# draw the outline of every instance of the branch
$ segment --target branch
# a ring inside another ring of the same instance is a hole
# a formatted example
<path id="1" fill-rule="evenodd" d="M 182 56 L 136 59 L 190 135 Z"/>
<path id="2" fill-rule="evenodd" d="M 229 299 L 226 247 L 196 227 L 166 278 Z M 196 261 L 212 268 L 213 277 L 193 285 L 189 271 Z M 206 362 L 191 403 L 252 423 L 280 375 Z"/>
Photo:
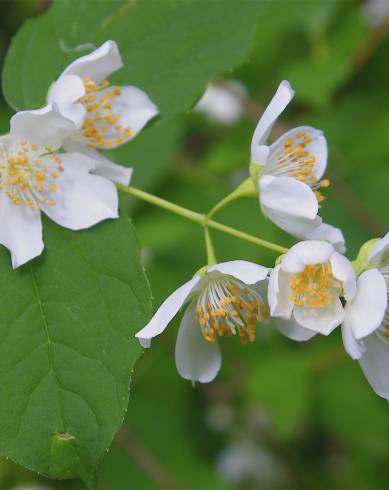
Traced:
<path id="1" fill-rule="evenodd" d="M 132 432 L 122 427 L 116 435 L 116 440 L 122 447 L 126 449 L 128 453 L 150 477 L 161 485 L 166 490 L 183 490 L 179 484 L 163 465 L 149 452 L 136 437 Z"/>

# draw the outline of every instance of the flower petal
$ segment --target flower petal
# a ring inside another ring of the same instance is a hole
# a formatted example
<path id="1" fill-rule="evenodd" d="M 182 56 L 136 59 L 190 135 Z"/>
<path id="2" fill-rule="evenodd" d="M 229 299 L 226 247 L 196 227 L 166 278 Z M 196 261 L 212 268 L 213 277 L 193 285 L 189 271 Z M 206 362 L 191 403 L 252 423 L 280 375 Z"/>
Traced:
<path id="1" fill-rule="evenodd" d="M 139 340 L 140 344 L 145 348 L 150 347 L 152 338 L 161 334 L 165 329 L 169 323 L 178 312 L 194 288 L 200 280 L 200 276 L 195 276 L 172 293 L 161 305 L 147 325 L 135 335 Z"/>
<path id="2" fill-rule="evenodd" d="M 158 108 L 150 99 L 146 93 L 137 87 L 129 86 L 122 86 L 120 89 L 121 93 L 110 101 L 111 106 L 110 110 L 112 114 L 119 117 L 118 122 L 121 128 L 116 130 L 116 125 L 110 125 L 107 132 L 103 134 L 105 143 L 100 148 L 107 148 L 106 141 L 110 142 L 109 148 L 115 148 L 134 138 L 148 122 L 158 114 Z M 113 88 L 109 87 L 98 92 L 101 98 Z M 98 143 L 94 143 L 94 146 L 99 147 Z"/>
<path id="3" fill-rule="evenodd" d="M 329 334 L 344 321 L 344 309 L 339 297 L 334 297 L 331 305 L 319 308 L 310 308 L 295 306 L 293 311 L 295 319 L 299 325 L 306 328 L 325 335 Z"/>
<path id="4" fill-rule="evenodd" d="M 389 343 L 385 341 L 375 332 L 364 339 L 365 348 L 365 352 L 359 362 L 362 370 L 371 386 L 378 395 L 388 400 L 389 400 L 389 378 L 388 374 L 389 370 Z"/>
<path id="5" fill-rule="evenodd" d="M 87 228 L 107 218 L 116 218 L 118 214 L 118 197 L 115 185 L 106 179 L 89 173 L 95 166 L 95 162 L 84 155 L 76 153 L 61 154 L 61 159 L 64 170 L 57 182 L 58 187 L 56 193 L 45 196 L 48 200 L 54 199 L 57 204 L 51 205 L 47 202 L 42 205 L 42 210 L 54 221 L 60 225 L 73 230 L 77 230 Z"/>
<path id="6" fill-rule="evenodd" d="M 73 139 L 66 139 L 63 144 L 63 148 L 68 152 L 74 152 L 83 154 L 91 158 L 95 161 L 95 168 L 90 171 L 95 175 L 99 175 L 116 183 L 119 183 L 125 185 L 129 185 L 133 172 L 133 168 L 120 165 L 114 163 L 93 148 L 88 148 L 85 144 Z"/>
<path id="7" fill-rule="evenodd" d="M 233 261 L 230 261 L 213 265 L 207 268 L 207 272 L 215 271 L 219 271 L 223 274 L 230 275 L 243 282 L 250 285 L 256 283 L 265 279 L 270 269 L 254 263 L 242 260 L 237 260 Z"/>
<path id="8" fill-rule="evenodd" d="M 295 135 L 300 133 L 305 135 L 306 137 L 310 138 L 310 142 L 305 142 L 305 150 L 310 153 L 308 154 L 316 159 L 315 160 L 312 170 L 314 176 L 318 181 L 322 177 L 326 169 L 328 153 L 326 140 L 322 131 L 308 126 L 300 126 L 286 132 L 271 145 L 269 158 L 273 163 L 272 167 L 279 164 L 278 163 L 277 157 L 284 154 L 284 145 L 287 140 L 292 139 L 295 141 L 299 140 Z M 265 169 L 266 172 L 269 169 Z"/>
<path id="9" fill-rule="evenodd" d="M 73 61 L 64 71 L 61 76 L 68 75 L 76 75 L 82 78 L 89 77 L 98 82 L 108 77 L 112 73 L 120 69 L 123 65 L 116 41 L 108 40 L 98 48 L 89 54 L 81 57 Z"/>
<path id="10" fill-rule="evenodd" d="M 256 164 L 261 166 L 262 167 L 266 165 L 270 151 L 270 147 L 265 145 L 261 145 L 256 147 L 254 152 L 252 156 L 251 163 L 252 165 Z"/>
<path id="11" fill-rule="evenodd" d="M 78 100 L 85 95 L 85 89 L 84 84 L 81 78 L 75 75 L 67 75 L 65 76 L 61 76 L 59 80 L 53 83 L 49 90 L 48 99 L 49 104 L 56 104 L 61 114 L 65 117 L 73 122 L 77 129 L 81 127 L 85 118 L 86 110 L 82 103 L 77 103 Z"/>
<path id="12" fill-rule="evenodd" d="M 259 195 L 261 204 L 267 208 L 275 211 L 313 220 L 316 216 L 318 212 L 318 203 L 315 194 L 308 185 L 291 177 L 276 177 L 265 174 L 260 177 L 259 182 Z"/>
<path id="13" fill-rule="evenodd" d="M 332 255 L 330 259 L 332 270 L 333 276 L 342 282 L 343 291 L 343 295 L 347 301 L 350 301 L 354 296 L 356 292 L 356 273 L 350 261 L 343 255 L 335 251 Z"/>
<path id="14" fill-rule="evenodd" d="M 221 355 L 218 343 L 217 341 L 211 342 L 206 341 L 202 333 L 201 328 L 195 320 L 195 303 L 192 303 L 187 309 L 184 315 L 179 328 L 176 344 L 175 353 L 176 366 L 179 373 L 183 378 L 196 382 L 208 383 L 215 378 L 221 366 Z"/>
<path id="15" fill-rule="evenodd" d="M 342 324 L 341 328 L 343 343 L 346 351 L 352 359 L 356 360 L 361 358 L 365 350 L 364 342 L 356 339 L 353 333 L 351 326 L 347 320 L 347 315 L 345 320 Z"/>
<path id="16" fill-rule="evenodd" d="M 352 330 L 353 334 L 356 339 L 360 339 L 370 334 L 380 326 L 385 314 L 387 303 L 387 290 L 385 280 L 382 274 L 376 268 L 363 272 L 357 280 L 357 288 L 356 293 L 352 300 L 345 305 L 345 320 Z"/>
<path id="17" fill-rule="evenodd" d="M 255 156 L 257 147 L 264 144 L 274 124 L 279 116 L 290 102 L 294 95 L 294 92 L 288 81 L 284 80 L 280 84 L 276 92 L 260 119 L 254 132 L 251 145 L 251 161 L 256 161 Z M 264 162 L 256 162 L 260 164 Z"/>
<path id="18" fill-rule="evenodd" d="M 313 219 L 310 219 L 290 214 L 286 211 L 276 211 L 267 207 L 262 205 L 261 207 L 264 214 L 275 224 L 280 228 L 285 231 L 299 238 L 310 232 L 311 232 L 321 225 L 323 219 L 319 216 L 317 216 Z"/>
<path id="19" fill-rule="evenodd" d="M 7 133 L 0 136 L 0 147 L 3 146 L 5 147 L 10 145 L 12 141 L 12 139 L 9 133 Z"/>
<path id="20" fill-rule="evenodd" d="M 283 258 L 281 264 L 281 268 L 286 272 L 294 274 L 302 271 L 305 267 L 307 265 L 324 263 L 328 261 L 334 252 L 334 247 L 329 243 L 321 241 L 307 240 L 309 241 L 303 241 L 296 244 L 290 248 Z"/>
<path id="21" fill-rule="evenodd" d="M 293 315 L 288 320 L 280 318 L 274 317 L 272 320 L 275 325 L 282 334 L 291 339 L 297 341 L 305 341 L 309 340 L 316 335 L 316 332 L 302 327 L 298 324 Z"/>
<path id="22" fill-rule="evenodd" d="M 42 146 L 48 145 L 54 148 L 61 146 L 62 140 L 71 132 L 75 129 L 73 122 L 62 116 L 57 106 L 50 104 L 41 109 L 28 111 L 22 111 L 17 113 L 11 118 L 10 127 L 10 133 L 12 138 L 18 140 L 26 140 L 30 143 L 33 143 Z"/>
<path id="23" fill-rule="evenodd" d="M 281 317 L 285 319 L 290 319 L 294 305 L 290 298 L 291 293 L 290 289 L 288 276 L 283 272 L 279 264 L 271 271 L 268 288 L 268 301 L 271 314 L 273 316 Z"/>
<path id="24" fill-rule="evenodd" d="M 12 263 L 13 268 L 17 268 L 42 253 L 44 246 L 42 238 L 42 229 L 40 212 L 26 207 L 21 204 L 17 205 L 13 203 L 10 198 L 2 192 L 0 194 L 0 243 L 9 249 L 11 253 Z"/>
<path id="25" fill-rule="evenodd" d="M 346 251 L 345 243 L 345 239 L 343 234 L 341 230 L 329 224 L 323 223 L 314 230 L 305 234 L 306 235 L 299 237 L 309 240 L 323 240 L 327 241 L 333 245 L 336 251 L 343 253 Z"/>
<path id="26" fill-rule="evenodd" d="M 385 257 L 389 252 L 389 231 L 384 237 L 376 242 L 370 253 L 369 258 L 369 262 L 374 265 L 379 266 L 385 258 Z"/>

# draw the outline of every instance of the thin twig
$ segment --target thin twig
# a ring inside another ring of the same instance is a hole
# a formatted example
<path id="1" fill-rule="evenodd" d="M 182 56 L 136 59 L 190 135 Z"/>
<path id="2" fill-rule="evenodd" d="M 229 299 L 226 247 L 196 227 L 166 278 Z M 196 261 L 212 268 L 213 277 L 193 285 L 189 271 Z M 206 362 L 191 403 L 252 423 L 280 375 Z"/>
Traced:
<path id="1" fill-rule="evenodd" d="M 121 428 L 116 436 L 116 440 L 120 445 L 126 449 L 129 454 L 150 477 L 161 485 L 166 490 L 182 490 L 182 488 L 172 475 L 168 471 L 142 444 L 136 437 L 134 434 L 127 429 Z"/>
<path id="2" fill-rule="evenodd" d="M 389 32 L 389 15 L 386 15 L 382 22 L 379 23 L 376 28 L 372 30 L 368 36 L 362 41 L 351 60 L 351 64 L 353 68 L 354 73 L 359 71 L 368 62 L 371 57 L 387 36 Z"/>

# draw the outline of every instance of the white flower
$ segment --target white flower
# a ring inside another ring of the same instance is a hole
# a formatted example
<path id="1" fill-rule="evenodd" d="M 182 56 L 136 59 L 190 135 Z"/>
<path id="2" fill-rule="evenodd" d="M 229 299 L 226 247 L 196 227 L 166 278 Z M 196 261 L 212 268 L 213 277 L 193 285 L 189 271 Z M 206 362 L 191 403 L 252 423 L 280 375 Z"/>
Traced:
<path id="1" fill-rule="evenodd" d="M 219 371 L 221 364 L 221 356 L 217 340 L 217 336 L 238 334 L 242 342 L 255 340 L 257 324 L 268 317 L 268 309 L 257 283 L 265 281 L 269 269 L 259 265 L 244 261 L 238 260 L 208 266 L 202 275 L 196 275 L 167 298 L 157 311 L 151 320 L 136 336 L 143 347 L 150 347 L 151 339 L 161 334 L 183 305 L 187 304 L 186 310 L 183 316 L 177 337 L 175 354 L 177 370 L 183 378 L 204 383 L 212 381 Z"/>
<path id="2" fill-rule="evenodd" d="M 327 160 L 327 146 L 325 138 L 321 131 L 308 126 L 301 126 L 287 132 L 268 147 L 265 143 L 276 120 L 291 100 L 294 94 L 289 82 L 283 81 L 257 124 L 251 143 L 251 162 L 252 168 L 258 168 L 259 172 L 258 186 L 260 203 L 263 211 L 277 226 L 294 235 L 299 236 L 311 232 L 321 224 L 321 219 L 318 215 L 319 203 L 324 199 L 318 187 L 327 187 L 329 183 L 328 179 L 321 180 L 326 168 Z"/>
<path id="3" fill-rule="evenodd" d="M 389 313 L 388 302 L 389 280 L 389 232 L 385 237 L 378 241 L 370 252 L 369 261 L 373 268 L 365 271 L 359 277 L 357 283 L 357 292 L 353 300 L 346 305 L 346 316 L 342 328 L 343 339 L 346 350 L 352 358 L 358 359 L 363 372 L 376 393 L 389 400 Z"/>
<path id="4" fill-rule="evenodd" d="M 68 66 L 49 90 L 48 99 L 49 104 L 54 104 L 58 107 L 61 114 L 73 123 L 71 130 L 64 136 L 63 147 L 68 151 L 74 151 L 86 153 L 97 160 L 97 166 L 94 172 L 114 181 L 128 185 L 131 175 L 132 169 L 113 164 L 111 161 L 99 154 L 96 150 L 114 148 L 127 142 L 138 134 L 143 127 L 158 113 L 158 109 L 145 92 L 135 86 L 111 86 L 105 78 L 123 66 L 117 44 L 113 41 L 108 41 L 93 52 L 77 59 Z"/>
<path id="5" fill-rule="evenodd" d="M 0 242 L 10 250 L 14 269 L 42 253 L 43 247 L 41 217 L 41 210 L 55 222 L 69 229 L 76 230 L 87 228 L 105 219 L 118 217 L 118 200 L 116 188 L 112 182 L 96 175 L 91 175 L 90 171 L 95 170 L 96 162 L 87 156 L 73 153 L 59 154 L 54 150 L 60 143 L 60 128 L 65 129 L 71 123 L 65 119 L 54 109 L 49 106 L 37 111 L 20 112 L 12 116 L 10 134 L 0 138 Z"/>
<path id="6" fill-rule="evenodd" d="M 246 92 L 243 86 L 240 82 L 233 80 L 228 80 L 223 82 L 223 84 L 209 84 L 205 92 L 193 110 L 205 112 L 209 117 L 217 122 L 224 124 L 234 124 L 242 117 L 243 111 L 243 100 L 246 95 Z"/>
<path id="7" fill-rule="evenodd" d="M 323 241 L 304 241 L 296 244 L 283 256 L 280 262 L 273 270 L 270 275 L 268 291 L 268 297 L 271 314 L 275 323 L 284 334 L 295 340 L 307 340 L 317 333 L 327 335 L 344 320 L 345 314 L 340 295 L 349 300 L 353 300 L 356 289 L 356 275 L 351 263 L 342 255 L 334 249 L 333 245 Z"/>

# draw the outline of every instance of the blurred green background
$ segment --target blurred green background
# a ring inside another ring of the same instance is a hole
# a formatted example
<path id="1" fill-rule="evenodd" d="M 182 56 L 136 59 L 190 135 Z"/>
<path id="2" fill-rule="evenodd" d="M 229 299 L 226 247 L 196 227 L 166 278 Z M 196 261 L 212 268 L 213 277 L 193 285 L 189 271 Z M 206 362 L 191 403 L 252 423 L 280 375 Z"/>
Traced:
<path id="1" fill-rule="evenodd" d="M 132 395 L 124 427 L 98 469 L 100 490 L 278 490 L 323 489 L 387 490 L 389 473 L 389 406 L 373 393 L 356 364 L 344 354 L 339 334 L 302 344 L 292 343 L 268 327 L 253 344 L 242 346 L 235 338 L 222 342 L 223 368 L 215 383 L 193 387 L 177 375 L 174 363 L 175 322 L 139 360 L 133 378 Z M 389 1 L 383 0 L 366 4 L 356 0 L 256 1 L 260 15 L 256 44 L 248 61 L 234 73 L 220 74 L 219 84 L 225 79 L 239 80 L 247 89 L 241 117 L 234 123 L 224 124 L 200 112 L 189 112 L 147 130 L 131 144 L 131 162 L 135 167 L 134 185 L 203 213 L 246 177 L 251 137 L 257 119 L 283 77 L 290 80 L 297 94 L 275 130 L 275 136 L 286 127 L 305 124 L 324 129 L 329 145 L 329 174 L 332 184 L 326 192 L 321 214 L 326 221 L 344 230 L 349 258 L 353 259 L 363 241 L 386 233 L 388 220 L 389 146 Z M 201 230 L 193 224 L 140 203 L 126 200 L 122 203 L 134 219 L 144 250 L 144 263 L 154 292 L 154 307 L 205 263 L 205 255 Z M 255 200 L 241 200 L 219 213 L 219 221 L 287 246 L 294 241 L 260 216 Z M 0 1 L 0 65 L 11 38 L 26 18 L 41 14 L 49 5 L 47 0 Z M 32 484 L 34 488 L 81 490 L 83 485 L 77 482 L 53 482 L 40 478 L 6 460 L 0 460 L 0 490 Z M 275 254 L 214 232 L 218 260 L 245 259 L 272 266 Z M 8 131 L 9 110 L 1 98 L 0 130 Z M 126 148 L 116 151 L 117 160 L 127 158 Z"/>

